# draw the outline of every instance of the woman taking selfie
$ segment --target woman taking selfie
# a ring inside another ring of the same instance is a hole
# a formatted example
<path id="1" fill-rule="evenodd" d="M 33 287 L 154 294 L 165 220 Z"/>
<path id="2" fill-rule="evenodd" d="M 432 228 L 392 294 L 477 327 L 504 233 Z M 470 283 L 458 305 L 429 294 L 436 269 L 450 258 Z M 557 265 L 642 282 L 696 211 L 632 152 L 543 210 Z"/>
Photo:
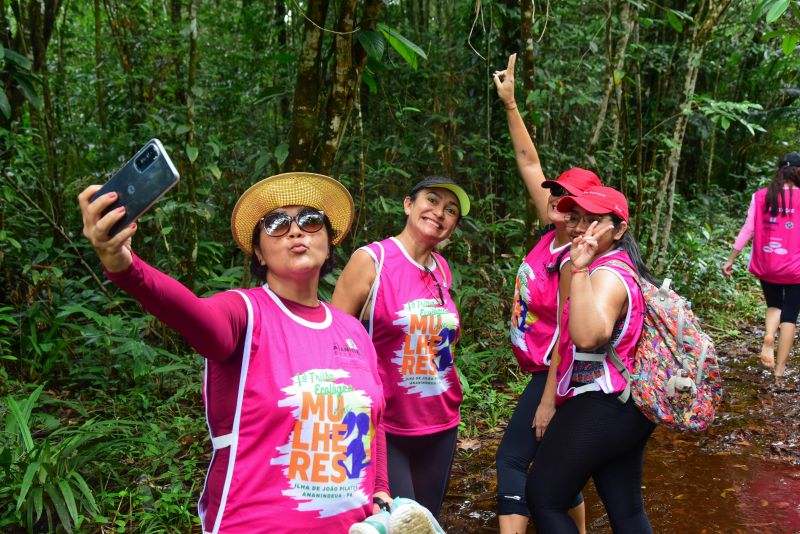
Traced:
<path id="1" fill-rule="evenodd" d="M 452 279 L 448 263 L 434 248 L 450 236 L 471 205 L 464 190 L 448 178 L 431 176 L 418 183 L 404 200 L 405 227 L 397 236 L 362 247 L 354 253 L 338 280 L 332 300 L 333 305 L 365 321 L 377 352 L 380 372 L 387 404 L 384 421 L 387 438 L 388 478 L 393 495 L 414 499 L 438 516 L 446 491 L 456 442 L 462 391 L 454 363 L 455 347 L 460 327 L 458 312 L 450 294 Z"/>
<path id="2" fill-rule="evenodd" d="M 199 298 L 179 282 L 145 263 L 132 252 L 131 239 L 137 228 L 135 222 L 109 240 L 108 229 L 124 215 L 124 207 L 102 214 L 116 200 L 113 193 L 88 201 L 99 186 L 89 186 L 78 197 L 83 217 L 84 234 L 94 247 L 110 279 L 181 336 L 207 360 L 203 388 L 213 455 L 198 506 L 204 533 L 316 531 L 345 532 L 349 526 L 377 511 L 372 497 L 389 500 L 385 469 L 385 440 L 380 424 L 385 402 L 371 341 L 357 320 L 318 300 L 319 277 L 330 271 L 333 247 L 343 239 L 353 220 L 353 202 L 345 187 L 329 177 L 308 173 L 288 173 L 264 179 L 245 191 L 234 208 L 231 223 L 233 238 L 241 250 L 250 257 L 252 274 L 264 285 L 219 293 L 207 298 Z"/>

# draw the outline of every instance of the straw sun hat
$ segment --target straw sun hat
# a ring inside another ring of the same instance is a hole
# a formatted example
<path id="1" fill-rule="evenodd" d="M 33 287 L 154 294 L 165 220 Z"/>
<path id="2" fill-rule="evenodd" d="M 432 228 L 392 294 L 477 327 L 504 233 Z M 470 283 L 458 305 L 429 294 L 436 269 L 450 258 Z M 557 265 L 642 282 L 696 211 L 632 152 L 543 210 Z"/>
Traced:
<path id="1" fill-rule="evenodd" d="M 252 254 L 252 235 L 257 223 L 266 214 L 278 208 L 286 206 L 307 206 L 320 210 L 328 217 L 334 232 L 332 242 L 335 246 L 341 242 L 349 230 L 354 218 L 354 205 L 351 195 L 341 183 L 327 176 L 304 172 L 291 172 L 272 176 L 257 182 L 241 195 L 234 208 L 231 219 L 231 230 L 236 243 L 248 255 Z"/>

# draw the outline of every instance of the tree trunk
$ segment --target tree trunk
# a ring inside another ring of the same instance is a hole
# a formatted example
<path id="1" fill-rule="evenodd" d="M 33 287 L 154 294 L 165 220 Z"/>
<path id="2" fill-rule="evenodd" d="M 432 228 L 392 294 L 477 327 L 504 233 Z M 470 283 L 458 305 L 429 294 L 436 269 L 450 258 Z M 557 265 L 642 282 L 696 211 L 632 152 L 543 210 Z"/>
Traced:
<path id="1" fill-rule="evenodd" d="M 317 167 L 322 173 L 328 173 L 332 166 L 348 121 L 349 113 L 352 108 L 355 87 L 360 81 L 360 73 L 355 62 L 355 47 L 357 43 L 354 38 L 353 28 L 355 24 L 357 0 L 345 0 L 340 5 L 336 29 L 337 33 L 334 37 L 334 70 L 332 78 L 333 82 L 325 113 L 323 127 L 323 138 L 318 150 Z"/>
<path id="2" fill-rule="evenodd" d="M 328 10 L 328 0 L 311 0 L 308 5 L 300 56 L 298 60 L 298 71 L 294 94 L 293 117 L 288 136 L 289 153 L 284 165 L 285 170 L 302 170 L 307 168 L 314 146 L 318 114 L 318 102 L 322 79 L 320 66 L 322 51 L 323 32 L 321 28 L 324 26 Z"/>
<path id="3" fill-rule="evenodd" d="M 195 124 L 195 98 L 193 90 L 195 85 L 198 59 L 198 41 L 196 0 L 189 0 L 188 9 L 189 9 L 190 41 L 188 75 L 186 91 L 187 111 L 187 120 L 188 130 L 186 134 L 187 160 L 187 183 L 190 203 L 196 208 L 197 197 L 196 193 L 197 187 L 197 172 L 195 163 L 189 159 L 188 152 L 189 147 L 195 148 L 194 128 Z M 196 209 L 189 212 L 190 244 L 190 253 L 187 286 L 192 287 L 195 271 L 198 249 L 198 235 L 197 231 L 198 225 Z"/>
<path id="4" fill-rule="evenodd" d="M 659 272 L 663 269 L 669 243 L 674 206 L 674 195 L 683 142 L 688 121 L 699 69 L 705 47 L 715 26 L 722 17 L 730 4 L 729 0 L 720 1 L 710 0 L 707 14 L 702 18 L 706 3 L 701 4 L 696 17 L 697 22 L 693 34 L 692 43 L 688 58 L 682 100 L 680 105 L 671 143 L 671 148 L 666 167 L 659 189 L 659 200 L 652 221 L 648 255 L 651 265 L 654 258 L 658 258 L 655 271 Z M 659 249 L 658 242 L 661 212 L 664 208 L 666 202 L 666 214 Z"/>
<path id="5" fill-rule="evenodd" d="M 294 115 L 289 135 L 289 155 L 283 167 L 288 170 L 312 169 L 318 172 L 327 173 L 331 170 L 349 119 L 355 96 L 367 59 L 367 54 L 355 37 L 354 28 L 374 31 L 383 0 L 366 0 L 360 22 L 356 24 L 357 0 L 348 0 L 340 4 L 332 50 L 332 60 L 333 72 L 328 76 L 320 76 L 321 65 L 330 63 L 322 60 L 323 25 L 328 11 L 328 1 L 311 1 L 306 16 L 304 43 L 299 61 L 297 82 L 295 86 Z M 324 79 L 331 79 L 329 90 L 319 82 Z"/>
<path id="6" fill-rule="evenodd" d="M 522 46 L 522 63 L 521 76 L 525 100 L 517 103 L 518 107 L 527 111 L 527 126 L 532 139 L 536 139 L 537 129 L 533 117 L 537 111 L 532 100 L 528 105 L 528 96 L 536 89 L 535 70 L 535 57 L 533 27 L 534 9 L 533 0 L 521 0 L 520 5 L 521 12 L 520 35 Z M 539 238 L 536 232 L 540 225 L 537 209 L 530 195 L 525 194 L 526 200 L 525 218 L 526 236 L 526 250 L 531 250 Z"/>
<path id="7" fill-rule="evenodd" d="M 623 31 L 617 40 L 616 48 L 613 52 L 613 59 L 609 56 L 609 71 L 605 86 L 597 121 L 588 144 L 586 157 L 592 166 L 596 166 L 595 153 L 607 115 L 612 89 L 615 90 L 617 106 L 616 112 L 613 117 L 613 127 L 614 131 L 612 137 L 613 142 L 612 155 L 616 152 L 617 139 L 620 127 L 619 114 L 621 110 L 622 93 L 621 80 L 617 80 L 617 72 L 624 72 L 627 47 L 638 15 L 637 9 L 631 7 L 627 1 L 621 1 L 619 20 L 623 27 Z M 604 167 L 604 180 L 609 180 L 615 167 L 614 162 L 606 161 Z"/>
<path id="8" fill-rule="evenodd" d="M 170 0 L 170 16 L 173 26 L 173 30 L 171 60 L 173 66 L 176 83 L 176 105 L 187 105 L 186 91 L 184 81 L 184 71 L 181 36 L 180 28 L 182 27 L 182 0 Z"/>
<path id="9" fill-rule="evenodd" d="M 94 19 L 95 41 L 94 54 L 95 58 L 95 86 L 96 102 L 98 113 L 98 123 L 102 131 L 106 131 L 106 124 L 104 86 L 104 81 L 101 68 L 102 60 L 101 29 L 101 15 L 100 0 L 94 0 Z"/>

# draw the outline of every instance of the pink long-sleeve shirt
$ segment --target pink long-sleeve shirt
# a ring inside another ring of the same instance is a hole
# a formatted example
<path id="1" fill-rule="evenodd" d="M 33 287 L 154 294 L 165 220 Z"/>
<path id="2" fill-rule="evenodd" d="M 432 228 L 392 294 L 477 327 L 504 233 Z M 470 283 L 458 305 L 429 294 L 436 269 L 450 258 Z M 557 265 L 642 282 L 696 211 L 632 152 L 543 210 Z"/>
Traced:
<path id="1" fill-rule="evenodd" d="M 200 299 L 181 283 L 152 267 L 134 255 L 131 267 L 120 273 L 107 273 L 108 278 L 139 301 L 145 309 L 180 334 L 192 347 L 210 361 L 206 371 L 204 394 L 215 457 L 229 445 L 222 444 L 229 435 L 241 436 L 240 456 L 248 439 L 248 433 L 238 429 L 237 413 L 241 412 L 243 420 L 247 417 L 247 405 L 242 412 L 242 393 L 247 399 L 247 391 L 239 391 L 238 384 L 250 377 L 239 356 L 244 352 L 252 355 L 249 362 L 251 370 L 261 366 L 279 387 L 275 400 L 278 404 L 266 413 L 276 413 L 287 401 L 280 392 L 290 383 L 302 389 L 306 379 L 322 380 L 311 393 L 323 392 L 323 388 L 342 390 L 338 395 L 356 395 L 355 405 L 364 407 L 373 402 L 372 421 L 379 421 L 383 405 L 382 394 L 370 401 L 366 395 L 376 387 L 380 391 L 376 361 L 358 363 L 359 349 L 363 355 L 374 354 L 367 334 L 356 320 L 327 305 L 310 307 L 279 298 L 269 288 L 223 292 Z M 249 528 L 249 524 L 230 523 L 233 517 L 245 522 L 246 510 L 258 510 L 260 505 L 268 506 L 269 499 L 248 503 L 248 495 L 226 496 L 228 512 L 221 521 L 226 503 L 214 495 L 228 495 L 222 473 L 227 466 L 213 460 L 200 508 L 206 531 L 231 532 Z M 362 488 L 389 493 L 386 465 L 385 435 L 381 423 L 375 427 L 373 436 L 364 435 L 364 446 L 350 445 L 346 461 L 330 463 L 331 479 L 336 479 L 345 468 L 349 476 L 354 476 L 355 471 L 372 473 L 376 479 Z M 317 360 L 334 373 L 345 373 L 338 379 L 313 370 L 294 376 L 291 367 L 307 355 L 312 364 Z M 302 352 L 290 357 L 288 362 L 270 364 L 271 359 L 265 351 L 265 341 L 276 346 L 279 354 L 283 342 L 290 351 L 292 346 Z M 316 505 L 324 517 L 335 509 L 363 504 L 363 510 L 371 510 L 371 494 L 368 501 L 349 504 L 322 499 Z M 298 426 L 294 423 L 287 428 L 287 436 L 273 436 L 276 443 L 301 444 Z M 314 350 L 298 349 L 297 342 L 277 339 L 293 327 Z M 347 439 L 355 435 L 355 423 L 366 416 L 354 413 L 351 418 L 337 424 L 348 429 Z M 354 464 L 350 472 L 350 450 L 365 452 L 373 462 Z M 252 323 L 253 309 L 271 313 L 266 319 Z M 354 508 L 343 521 L 359 521 L 361 508 Z M 297 473 L 302 464 L 287 464 L 288 473 Z M 275 450 L 263 450 L 259 457 L 267 458 L 275 454 Z M 247 459 L 237 460 L 237 472 L 247 465 Z M 334 339 L 330 355 L 322 348 Z M 272 463 L 278 465 L 286 457 L 278 455 Z M 242 380 L 236 369 L 245 368 Z M 314 355 L 318 344 L 320 353 L 318 360 Z M 252 446 L 259 449 L 262 438 Z M 332 328 L 321 328 L 328 321 Z M 248 390 L 256 385 L 249 380 Z M 219 488 L 211 487 L 219 479 Z M 221 476 L 214 476 L 217 466 Z M 303 324 L 312 326 L 310 330 L 304 329 Z M 340 343 L 335 335 L 343 335 Z M 265 390 L 256 392 L 260 398 Z"/>

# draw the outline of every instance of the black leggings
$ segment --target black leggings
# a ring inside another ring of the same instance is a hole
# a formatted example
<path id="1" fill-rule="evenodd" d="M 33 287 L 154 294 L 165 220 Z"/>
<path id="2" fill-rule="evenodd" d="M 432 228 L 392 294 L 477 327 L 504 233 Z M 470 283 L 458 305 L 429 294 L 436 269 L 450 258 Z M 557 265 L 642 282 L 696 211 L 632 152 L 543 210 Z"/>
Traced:
<path id="1" fill-rule="evenodd" d="M 800 313 L 800 284 L 780 284 L 768 282 L 760 280 L 767 307 L 778 308 L 781 310 L 780 322 L 795 324 Z"/>
<path id="2" fill-rule="evenodd" d="M 589 391 L 568 400 L 558 410 L 548 426 L 536 456 L 526 490 L 537 532 L 552 534 L 577 533 L 575 522 L 566 514 L 572 499 L 591 477 L 604 504 L 614 533 L 619 534 L 642 534 L 653 533 L 643 505 L 641 490 L 642 469 L 645 445 L 655 426 L 641 414 L 630 399 L 626 404 L 620 403 L 616 395 Z"/>
<path id="3" fill-rule="evenodd" d="M 499 515 L 515 514 L 529 516 L 529 509 L 525 496 L 525 487 L 530 465 L 536 455 L 539 444 L 532 423 L 546 383 L 547 371 L 533 373 L 528 384 L 519 399 L 496 453 L 497 487 L 497 509 Z M 570 508 L 577 506 L 583 501 L 583 496 L 579 491 L 571 503 Z"/>
<path id="4" fill-rule="evenodd" d="M 386 433 L 388 473 L 390 490 L 393 497 L 403 497 L 413 499 L 427 508 L 437 519 L 446 492 L 456 445 L 457 427 L 433 434 L 420 436 L 403 436 Z"/>

